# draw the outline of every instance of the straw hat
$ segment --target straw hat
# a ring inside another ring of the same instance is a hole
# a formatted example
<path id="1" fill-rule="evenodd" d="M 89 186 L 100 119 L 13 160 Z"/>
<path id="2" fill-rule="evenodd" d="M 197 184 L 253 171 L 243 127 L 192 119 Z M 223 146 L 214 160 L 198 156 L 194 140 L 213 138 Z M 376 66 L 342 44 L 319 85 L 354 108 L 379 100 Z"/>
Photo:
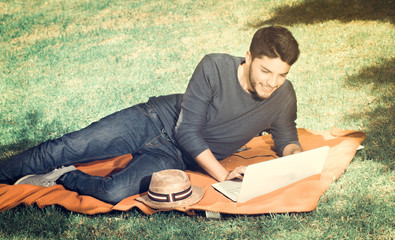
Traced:
<path id="1" fill-rule="evenodd" d="M 184 172 L 180 170 L 172 169 L 168 169 L 153 173 L 150 184 L 148 194 L 135 199 L 144 203 L 150 207 L 156 209 L 170 209 L 178 207 L 184 207 L 192 205 L 198 202 L 203 197 L 204 193 L 203 189 L 197 186 L 191 186 L 190 181 L 188 175 Z"/>

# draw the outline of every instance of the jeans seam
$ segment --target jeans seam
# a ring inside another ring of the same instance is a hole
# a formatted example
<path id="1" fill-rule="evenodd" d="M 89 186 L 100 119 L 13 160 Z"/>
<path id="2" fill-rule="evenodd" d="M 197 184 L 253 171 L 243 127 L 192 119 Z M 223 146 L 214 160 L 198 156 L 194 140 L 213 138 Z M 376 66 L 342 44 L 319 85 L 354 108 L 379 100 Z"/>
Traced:
<path id="1" fill-rule="evenodd" d="M 166 140 L 162 138 L 162 135 L 157 135 L 150 140 L 139 149 L 138 150 L 138 151 L 136 152 L 141 153 L 145 151 L 149 151 L 148 148 L 158 149 L 159 148 L 163 146 L 165 146 Z M 151 143 L 154 141 L 155 141 L 155 143 Z"/>

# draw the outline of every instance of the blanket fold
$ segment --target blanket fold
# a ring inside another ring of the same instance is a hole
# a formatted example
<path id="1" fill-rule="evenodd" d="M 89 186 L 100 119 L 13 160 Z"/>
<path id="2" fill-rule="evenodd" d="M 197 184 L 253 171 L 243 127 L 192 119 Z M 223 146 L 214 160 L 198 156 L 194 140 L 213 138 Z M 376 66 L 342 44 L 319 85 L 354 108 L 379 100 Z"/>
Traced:
<path id="1" fill-rule="evenodd" d="M 331 146 L 321 175 L 312 176 L 275 191 L 253 199 L 241 204 L 233 202 L 210 186 L 217 181 L 212 178 L 200 172 L 186 171 L 190 178 L 192 184 L 202 187 L 205 192 L 203 199 L 195 205 L 184 208 L 175 209 L 192 215 L 196 211 L 208 211 L 232 214 L 256 214 L 312 211 L 316 207 L 321 196 L 329 188 L 330 184 L 340 176 L 352 161 L 357 149 L 366 136 L 363 132 L 333 128 L 331 131 L 321 132 L 304 129 L 298 129 L 299 138 L 303 150 L 308 150 L 324 146 Z M 136 207 L 146 214 L 152 214 L 158 211 L 150 208 L 134 199 L 145 193 L 129 197 L 114 205 L 109 204 L 89 196 L 80 195 L 75 192 L 69 191 L 59 184 L 48 188 L 30 185 L 14 185 L 0 184 L 0 212 L 10 209 L 20 204 L 32 205 L 37 204 L 40 208 L 57 204 L 71 211 L 88 214 L 106 213 L 112 211 L 126 211 Z M 248 165 L 277 158 L 273 149 L 273 142 L 269 134 L 252 139 L 247 145 L 248 150 L 236 153 L 220 162 L 224 167 L 231 170 L 240 165 Z M 78 169 L 92 175 L 107 176 L 121 170 L 133 157 L 129 154 L 117 158 L 76 165 Z"/>

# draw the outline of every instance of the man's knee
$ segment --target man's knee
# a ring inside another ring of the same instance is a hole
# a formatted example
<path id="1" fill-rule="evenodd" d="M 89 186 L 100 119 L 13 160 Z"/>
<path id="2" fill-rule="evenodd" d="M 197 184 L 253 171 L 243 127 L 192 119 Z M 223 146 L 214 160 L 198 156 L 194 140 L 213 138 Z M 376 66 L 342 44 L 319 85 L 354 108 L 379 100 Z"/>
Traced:
<path id="1" fill-rule="evenodd" d="M 115 204 L 128 197 L 147 191 L 148 189 L 151 178 L 151 176 L 147 176 L 142 178 L 140 182 L 132 183 L 133 184 L 119 183 L 117 184 L 113 182 L 109 179 L 109 181 L 105 181 L 100 189 L 98 193 L 97 198 L 108 203 Z"/>

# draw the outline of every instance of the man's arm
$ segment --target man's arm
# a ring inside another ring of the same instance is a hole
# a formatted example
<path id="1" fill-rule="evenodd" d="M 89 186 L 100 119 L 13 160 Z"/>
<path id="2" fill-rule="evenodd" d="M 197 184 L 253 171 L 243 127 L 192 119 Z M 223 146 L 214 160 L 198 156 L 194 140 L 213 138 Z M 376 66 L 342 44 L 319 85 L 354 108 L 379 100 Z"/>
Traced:
<path id="1" fill-rule="evenodd" d="M 207 173 L 218 181 L 222 182 L 223 181 L 232 179 L 237 178 L 242 179 L 245 172 L 246 167 L 245 166 L 241 166 L 234 169 L 233 171 L 229 172 L 223 167 L 215 157 L 211 151 L 211 150 L 207 149 L 197 156 L 195 160 Z"/>
<path id="2" fill-rule="evenodd" d="M 210 74 L 214 65 L 209 56 L 205 56 L 197 66 L 191 78 L 185 93 L 183 95 L 183 101 L 182 101 L 180 114 L 175 129 L 175 137 L 182 148 L 190 155 L 192 159 L 196 159 L 197 156 L 205 150 L 209 148 L 203 137 L 203 130 L 207 120 L 207 114 L 211 99 L 213 94 L 210 79 Z"/>
<path id="3" fill-rule="evenodd" d="M 287 81 L 283 85 L 280 89 L 277 90 L 279 95 L 281 99 L 280 112 L 277 117 L 276 121 L 273 122 L 271 128 L 272 138 L 274 141 L 274 146 L 276 150 L 277 155 L 284 156 L 297 153 L 302 151 L 300 144 L 298 141 L 298 135 L 296 126 L 297 110 L 297 106 L 296 95 L 291 82 Z"/>
<path id="4" fill-rule="evenodd" d="M 216 67 L 210 56 L 205 56 L 196 68 L 192 76 L 185 93 L 184 92 L 182 107 L 178 121 L 175 130 L 176 139 L 183 148 L 196 162 L 200 166 L 211 176 L 217 180 L 222 181 L 234 178 L 241 178 L 245 168 L 238 168 L 229 173 L 218 161 L 203 138 L 202 133 L 207 120 L 207 112 L 214 93 L 215 86 L 211 81 L 211 79 L 217 79 Z"/>

